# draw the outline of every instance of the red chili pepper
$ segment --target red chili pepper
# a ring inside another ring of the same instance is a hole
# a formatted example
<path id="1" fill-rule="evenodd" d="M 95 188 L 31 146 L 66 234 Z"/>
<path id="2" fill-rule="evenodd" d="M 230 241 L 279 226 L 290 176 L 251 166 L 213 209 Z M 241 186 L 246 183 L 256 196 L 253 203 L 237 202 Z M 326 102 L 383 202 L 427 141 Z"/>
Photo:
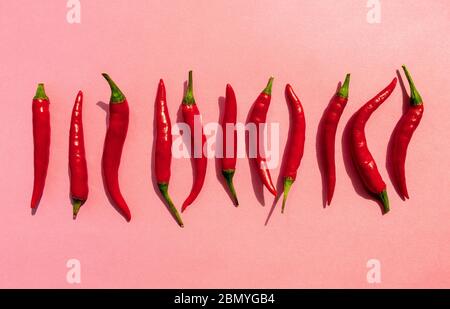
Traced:
<path id="1" fill-rule="evenodd" d="M 107 190 L 113 202 L 125 217 L 127 221 L 131 221 L 131 214 L 126 202 L 121 193 L 118 180 L 118 173 L 123 147 L 127 134 L 129 119 L 129 108 L 128 103 L 124 95 L 107 73 L 102 74 L 107 81 L 111 89 L 111 97 L 109 107 L 109 124 L 105 140 L 102 164 L 105 182 Z"/>
<path id="2" fill-rule="evenodd" d="M 292 121 L 290 131 L 290 138 L 287 144 L 286 159 L 283 172 L 284 194 L 282 206 L 282 214 L 284 211 L 288 194 L 292 185 L 296 179 L 297 171 L 299 167 L 304 153 L 305 135 L 305 127 L 306 129 L 305 121 L 304 110 L 300 101 L 296 95 L 290 84 L 287 84 L 285 89 L 286 97 L 287 97 L 291 112 L 291 117 Z"/>
<path id="3" fill-rule="evenodd" d="M 320 136 L 324 166 L 324 170 L 327 184 L 327 202 L 330 206 L 334 192 L 336 180 L 335 155 L 335 140 L 337 128 L 340 119 L 348 100 L 348 95 L 350 78 L 350 74 L 347 74 L 344 83 L 332 99 L 324 113 Z"/>
<path id="4" fill-rule="evenodd" d="M 397 125 L 394 133 L 393 146 L 391 156 L 393 164 L 394 176 L 395 184 L 401 195 L 402 199 L 406 198 L 409 199 L 409 196 L 406 183 L 405 168 L 405 163 L 408 146 L 414 132 L 420 123 L 424 110 L 423 100 L 418 92 L 410 75 L 405 65 L 403 67 L 404 71 L 411 89 L 410 104 L 408 111 L 402 116 Z"/>
<path id="5" fill-rule="evenodd" d="M 168 205 L 170 211 L 176 220 L 180 227 L 184 227 L 182 220 L 169 195 L 168 188 L 171 174 L 172 146 L 172 142 L 171 123 L 166 98 L 166 91 L 164 83 L 162 79 L 160 79 L 155 103 L 156 111 L 155 109 L 156 131 L 155 156 L 155 173 L 158 186 L 161 193 Z"/>
<path id="6" fill-rule="evenodd" d="M 390 84 L 373 98 L 364 105 L 355 113 L 351 129 L 351 153 L 353 161 L 366 188 L 372 193 L 376 195 L 383 205 L 384 213 L 389 212 L 389 202 L 385 184 L 377 168 L 377 166 L 368 148 L 365 133 L 365 125 L 372 114 L 391 94 L 395 88 L 397 82 L 397 78 L 394 78 Z"/>
<path id="7" fill-rule="evenodd" d="M 82 116 L 83 92 L 79 91 L 74 104 L 72 112 L 69 136 L 69 159 L 70 181 L 70 191 L 73 208 L 73 218 L 75 219 L 81 207 L 86 201 L 88 197 L 88 176 L 84 140 Z"/>
<path id="8" fill-rule="evenodd" d="M 45 184 L 49 161 L 50 139 L 50 116 L 49 107 L 50 103 L 44 89 L 44 84 L 39 84 L 35 95 L 32 102 L 33 128 L 34 154 L 34 181 L 33 192 L 31 202 L 31 208 L 36 210 L 42 196 Z"/>
<path id="9" fill-rule="evenodd" d="M 265 124 L 267 114 L 271 99 L 272 86 L 273 82 L 273 77 L 271 77 L 268 82 L 267 86 L 261 93 L 255 101 L 251 109 L 249 117 L 249 123 L 254 123 L 256 126 L 256 143 L 257 151 L 256 158 L 251 159 L 254 163 L 257 170 L 260 178 L 263 183 L 270 192 L 275 196 L 277 196 L 277 190 L 273 184 L 269 170 L 267 164 L 266 159 L 260 151 L 260 124 Z"/>
<path id="10" fill-rule="evenodd" d="M 237 118 L 237 106 L 236 97 L 233 89 L 229 83 L 226 87 L 225 108 L 222 122 L 223 142 L 223 156 L 221 161 L 222 165 L 222 173 L 227 183 L 229 189 L 232 195 L 233 203 L 237 206 L 239 205 L 236 193 L 233 182 L 233 177 L 235 173 L 235 170 L 237 158 L 237 133 L 235 129 L 236 122 Z M 231 138 L 228 133 L 227 126 L 231 126 L 233 128 L 232 137 L 232 141 Z M 227 154 L 228 146 L 233 146 L 233 154 Z M 231 142 L 231 140 L 233 145 L 226 145 Z"/>
<path id="11" fill-rule="evenodd" d="M 189 71 L 188 87 L 182 102 L 182 112 L 184 121 L 189 126 L 191 133 L 191 151 L 194 157 L 194 179 L 191 191 L 189 195 L 184 202 L 182 206 L 182 212 L 190 205 L 192 204 L 199 194 L 203 186 L 206 177 L 207 159 L 204 153 L 204 146 L 206 143 L 206 137 L 203 132 L 203 128 L 200 123 L 200 113 L 196 104 L 193 93 L 193 82 L 192 71 Z M 201 130 L 201 153 L 195 154 L 195 145 L 199 142 L 195 138 L 195 127 Z M 200 128 L 196 127 L 200 125 Z"/>

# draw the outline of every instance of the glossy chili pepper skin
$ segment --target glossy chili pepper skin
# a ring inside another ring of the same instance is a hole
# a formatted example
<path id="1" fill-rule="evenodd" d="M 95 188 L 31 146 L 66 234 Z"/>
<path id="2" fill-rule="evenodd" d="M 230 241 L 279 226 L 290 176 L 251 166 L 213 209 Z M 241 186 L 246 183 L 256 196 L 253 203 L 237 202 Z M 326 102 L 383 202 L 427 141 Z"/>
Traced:
<path id="1" fill-rule="evenodd" d="M 424 109 L 423 101 L 415 86 L 413 81 L 406 67 L 402 66 L 406 75 L 411 89 L 410 104 L 409 108 L 399 121 L 394 132 L 393 146 L 391 156 L 391 162 L 393 162 L 394 180 L 396 186 L 403 199 L 409 199 L 409 194 L 407 189 L 405 171 L 405 164 L 408 146 L 413 134 L 419 125 L 423 115 Z"/>
<path id="2" fill-rule="evenodd" d="M 233 177 L 235 172 L 237 157 L 237 133 L 235 129 L 237 118 L 237 103 L 234 91 L 231 85 L 227 84 L 226 88 L 225 105 L 224 113 L 222 122 L 223 142 L 223 156 L 221 160 L 222 172 L 232 196 L 234 205 L 238 206 L 239 204 L 233 182 Z M 228 150 L 230 145 L 233 149 L 233 151 Z M 231 131 L 226 127 L 234 129 Z"/>
<path id="3" fill-rule="evenodd" d="M 168 192 L 169 183 L 171 175 L 172 145 L 172 138 L 171 123 L 167 103 L 165 86 L 162 78 L 159 83 L 155 104 L 156 139 L 155 146 L 155 175 L 159 189 L 167 204 L 170 211 L 176 220 L 180 227 L 184 227 L 181 217 L 173 203 Z"/>
<path id="4" fill-rule="evenodd" d="M 395 88 L 397 81 L 395 77 L 389 85 L 359 109 L 354 116 L 351 131 L 351 155 L 356 168 L 362 180 L 368 191 L 376 195 L 383 205 L 384 214 L 389 211 L 389 202 L 386 189 L 386 185 L 381 176 L 377 168 L 375 161 L 368 148 L 365 133 L 365 125 L 372 114 L 392 93 Z"/>
<path id="5" fill-rule="evenodd" d="M 303 107 L 299 99 L 290 84 L 287 84 L 285 90 L 286 95 L 291 114 L 290 137 L 287 143 L 286 157 L 286 161 L 284 165 L 283 175 L 284 194 L 282 208 L 282 214 L 284 211 L 289 191 L 297 176 L 297 172 L 304 154 L 305 134 L 306 127 L 304 111 Z"/>
<path id="6" fill-rule="evenodd" d="M 322 148 L 322 151 L 327 190 L 327 204 L 330 205 L 334 192 L 336 181 L 335 152 L 335 143 L 337 127 L 340 119 L 348 100 L 348 94 L 350 78 L 350 74 L 347 75 L 343 84 L 339 90 L 331 100 L 324 114 L 320 133 L 321 137 L 320 144 Z"/>
<path id="7" fill-rule="evenodd" d="M 88 175 L 85 149 L 83 123 L 82 118 L 83 93 L 80 90 L 78 93 L 73 107 L 69 135 L 69 160 L 70 182 L 70 193 L 73 206 L 73 218 L 75 219 L 81 207 L 86 201 L 88 197 Z"/>
<path id="8" fill-rule="evenodd" d="M 45 184 L 49 162 L 50 140 L 51 131 L 50 124 L 50 113 L 49 109 L 50 103 L 49 99 L 46 94 L 43 84 L 39 84 L 37 88 L 36 94 L 32 102 L 33 139 L 34 145 L 34 180 L 33 191 L 31 201 L 31 208 L 36 210 L 42 196 Z"/>
<path id="9" fill-rule="evenodd" d="M 103 76 L 108 82 L 111 88 L 111 97 L 109 107 L 109 123 L 106 135 L 102 160 L 102 165 L 106 187 L 110 197 L 115 205 L 120 211 L 127 221 L 131 221 L 131 214 L 127 204 L 120 190 L 118 178 L 118 172 L 120 164 L 122 152 L 127 133 L 129 121 L 129 108 L 127 100 L 121 91 L 108 75 L 104 73 Z"/>
<path id="10" fill-rule="evenodd" d="M 273 77 L 271 77 L 265 89 L 261 93 L 255 101 L 252 106 L 249 116 L 249 123 L 254 123 L 256 126 L 256 140 L 256 150 L 257 148 L 256 158 L 251 159 L 255 166 L 257 170 L 259 177 L 266 188 L 275 196 L 277 196 L 277 191 L 272 181 L 270 173 L 267 164 L 266 159 L 260 151 L 260 136 L 262 132 L 260 132 L 260 127 L 266 123 L 267 112 L 270 105 L 271 99 L 271 94 L 273 81 Z"/>
<path id="11" fill-rule="evenodd" d="M 206 139 L 200 119 L 200 113 L 194 98 L 193 91 L 193 84 L 192 71 L 189 71 L 189 78 L 188 87 L 182 102 L 182 113 L 184 121 L 189 127 L 191 132 L 191 149 L 194 159 L 194 181 L 189 195 L 184 202 L 182 206 L 182 212 L 193 203 L 201 191 L 206 177 L 207 161 L 204 151 L 204 147 L 206 143 Z M 196 139 L 195 128 L 200 125 L 201 133 L 201 142 L 198 154 L 195 153 L 196 146 Z"/>

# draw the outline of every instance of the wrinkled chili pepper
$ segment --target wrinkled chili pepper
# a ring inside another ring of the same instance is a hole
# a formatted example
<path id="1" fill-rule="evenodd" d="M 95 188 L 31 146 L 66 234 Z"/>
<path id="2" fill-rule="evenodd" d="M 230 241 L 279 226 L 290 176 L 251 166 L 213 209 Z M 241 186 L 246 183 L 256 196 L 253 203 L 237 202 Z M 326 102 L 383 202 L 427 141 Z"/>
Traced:
<path id="1" fill-rule="evenodd" d="M 394 180 L 396 187 L 397 187 L 402 199 L 409 198 L 406 182 L 405 169 L 405 164 L 408 146 L 414 132 L 420 123 L 424 110 L 423 100 L 417 90 L 409 72 L 405 66 L 402 66 L 410 86 L 411 95 L 410 96 L 410 106 L 406 112 L 399 121 L 394 132 L 393 146 L 391 156 L 391 162 L 393 162 Z"/>
<path id="2" fill-rule="evenodd" d="M 109 123 L 106 135 L 102 160 L 102 165 L 106 187 L 110 197 L 114 204 L 121 212 L 127 221 L 131 221 L 131 214 L 126 202 L 120 190 L 118 178 L 118 172 L 123 148 L 127 133 L 129 121 L 129 107 L 125 96 L 108 74 L 104 73 L 102 75 L 107 81 L 111 89 L 111 96 L 109 106 Z"/>
<path id="3" fill-rule="evenodd" d="M 50 140 L 50 135 L 51 131 L 50 126 L 50 115 L 49 108 L 50 102 L 45 92 L 44 84 L 39 84 L 35 95 L 32 102 L 33 139 L 34 143 L 34 182 L 31 203 L 31 209 L 36 210 L 42 196 L 44 188 L 49 162 Z"/>
<path id="4" fill-rule="evenodd" d="M 86 201 L 88 197 L 88 175 L 85 150 L 82 116 L 83 94 L 81 90 L 78 93 L 73 107 L 69 135 L 69 160 L 70 182 L 70 192 L 73 208 L 73 217 L 75 220 L 81 207 Z"/>
<path id="5" fill-rule="evenodd" d="M 272 181 L 271 177 L 264 154 L 260 152 L 260 136 L 262 132 L 260 132 L 260 126 L 266 124 L 266 118 L 271 99 L 272 86 L 274 78 L 272 76 L 268 82 L 266 88 L 262 91 L 253 104 L 249 116 L 249 123 L 254 123 L 256 126 L 256 158 L 251 159 L 257 170 L 260 179 L 267 189 L 275 196 L 277 196 L 277 191 Z"/>
<path id="6" fill-rule="evenodd" d="M 155 104 L 156 137 L 155 148 L 155 174 L 157 183 L 160 191 L 168 206 L 170 211 L 176 220 L 180 227 L 184 227 L 181 217 L 173 203 L 168 191 L 169 183 L 171 175 L 172 145 L 172 140 L 171 123 L 167 105 L 165 84 L 162 79 L 160 79 Z"/>
<path id="7" fill-rule="evenodd" d="M 284 165 L 283 175 L 283 184 L 284 188 L 282 208 L 281 211 L 283 214 L 288 195 L 292 185 L 296 179 L 297 171 L 299 167 L 304 153 L 305 135 L 305 127 L 306 129 L 305 121 L 304 110 L 300 101 L 290 84 L 287 84 L 285 90 L 286 97 L 291 111 L 290 137 L 287 143 L 285 157 L 286 161 Z"/>
<path id="8" fill-rule="evenodd" d="M 206 177 L 207 159 L 204 153 L 204 147 L 206 143 L 206 137 L 203 132 L 203 128 L 200 120 L 200 114 L 193 93 L 193 80 L 192 71 L 189 71 L 188 87 L 182 102 L 182 113 L 184 121 L 190 128 L 191 136 L 191 149 L 194 159 L 194 181 L 189 195 L 184 202 L 182 206 L 182 212 L 190 205 L 192 204 L 199 194 L 203 186 Z M 196 137 L 196 126 L 197 130 L 201 130 L 201 141 L 198 141 Z"/>
<path id="9" fill-rule="evenodd" d="M 386 189 L 386 185 L 381 176 L 377 168 L 377 166 L 368 148 L 365 133 L 365 127 L 368 120 L 372 114 L 391 94 L 395 88 L 397 82 L 397 78 L 394 78 L 390 84 L 364 105 L 355 113 L 350 133 L 351 137 L 350 144 L 353 162 L 362 180 L 368 191 L 372 193 L 379 199 L 383 206 L 383 213 L 386 213 L 390 210 L 388 197 Z"/>
<path id="10" fill-rule="evenodd" d="M 330 205 L 334 192 L 336 181 L 335 154 L 335 142 L 337 127 L 340 119 L 348 100 L 349 85 L 350 79 L 350 74 L 347 74 L 344 82 L 337 93 L 333 97 L 324 113 L 320 136 L 320 145 L 322 148 L 322 152 L 327 190 L 327 204 Z"/>
<path id="11" fill-rule="evenodd" d="M 222 173 L 225 179 L 232 196 L 234 205 L 238 206 L 239 204 L 233 182 L 233 177 L 235 173 L 236 164 L 237 148 L 237 133 L 235 129 L 236 122 L 237 118 L 237 106 L 236 97 L 233 89 L 229 83 L 226 87 L 225 106 L 224 113 L 222 122 L 223 142 L 223 156 L 221 161 L 222 169 Z M 228 150 L 228 146 L 233 147 L 233 153 Z M 233 128 L 233 132 L 228 132 L 227 127 Z"/>

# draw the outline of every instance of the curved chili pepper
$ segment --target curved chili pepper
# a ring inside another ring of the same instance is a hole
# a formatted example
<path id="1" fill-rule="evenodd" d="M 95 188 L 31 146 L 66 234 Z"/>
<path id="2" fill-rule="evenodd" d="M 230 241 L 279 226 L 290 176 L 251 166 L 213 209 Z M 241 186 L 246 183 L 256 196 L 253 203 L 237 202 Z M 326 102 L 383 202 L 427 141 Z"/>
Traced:
<path id="1" fill-rule="evenodd" d="M 266 87 L 257 98 L 253 104 L 250 112 L 249 119 L 249 123 L 254 123 L 256 126 L 256 140 L 257 153 L 256 158 L 251 159 L 254 163 L 256 168 L 258 172 L 259 177 L 268 190 L 275 196 L 277 196 L 277 190 L 273 184 L 269 170 L 267 166 L 266 158 L 260 152 L 260 124 L 265 124 L 267 114 L 271 99 L 272 86 L 274 77 L 271 77 L 268 82 Z"/>
<path id="2" fill-rule="evenodd" d="M 72 112 L 69 136 L 69 160 L 70 182 L 70 192 L 73 208 L 73 218 L 75 219 L 81 207 L 86 201 L 88 197 L 88 176 L 84 140 L 82 116 L 83 93 L 79 90 L 74 104 Z"/>
<path id="3" fill-rule="evenodd" d="M 334 192 L 336 180 L 335 155 L 335 142 L 337 127 L 340 119 L 348 100 L 349 85 L 350 79 L 350 74 L 347 74 L 343 84 L 330 102 L 325 112 L 324 111 L 323 121 L 320 134 L 321 138 L 320 144 L 321 144 L 327 188 L 327 204 L 330 205 Z"/>
<path id="4" fill-rule="evenodd" d="M 406 66 L 402 65 L 404 71 L 411 89 L 410 105 L 406 113 L 402 116 L 397 125 L 394 133 L 393 148 L 391 155 L 392 157 L 395 184 L 401 195 L 402 199 L 409 198 L 406 182 L 405 169 L 405 164 L 408 146 L 414 132 L 420 123 L 424 110 L 423 100 L 418 92 Z"/>
<path id="5" fill-rule="evenodd" d="M 290 107 L 291 115 L 291 121 L 290 138 L 287 144 L 286 159 L 284 167 L 283 176 L 284 194 L 281 213 L 284 213 L 285 206 L 289 191 L 297 176 L 297 171 L 299 167 L 304 153 L 305 135 L 305 127 L 306 129 L 305 121 L 304 110 L 300 101 L 296 95 L 290 84 L 287 84 L 285 90 L 286 95 Z"/>
<path id="6" fill-rule="evenodd" d="M 353 161 L 366 188 L 372 193 L 376 195 L 383 205 L 384 214 L 390 210 L 388 197 L 386 189 L 386 185 L 381 176 L 377 168 L 377 166 L 368 148 L 365 133 L 365 125 L 372 114 L 391 94 L 395 88 L 397 82 L 397 78 L 394 78 L 390 84 L 373 98 L 364 105 L 355 113 L 351 130 L 351 153 Z"/>
<path id="7" fill-rule="evenodd" d="M 223 156 L 221 161 L 222 167 L 222 173 L 227 183 L 227 185 L 232 195 L 233 202 L 237 207 L 239 204 L 233 182 L 233 177 L 235 173 L 236 162 L 237 152 L 237 133 L 235 129 L 236 122 L 237 118 L 237 106 L 235 94 L 233 89 L 229 83 L 226 87 L 225 108 L 222 122 L 223 142 Z M 233 127 L 233 134 L 232 145 L 226 145 L 232 141 L 228 135 L 227 124 Z M 227 153 L 227 146 L 233 146 L 233 153 L 231 157 Z"/>
<path id="8" fill-rule="evenodd" d="M 191 133 L 191 152 L 193 153 L 194 161 L 194 181 L 189 195 L 184 202 L 182 206 L 182 212 L 190 205 L 192 204 L 199 194 L 203 186 L 206 177 L 207 159 L 204 153 L 204 146 L 206 143 L 206 137 L 203 132 L 203 127 L 201 127 L 201 153 L 197 155 L 195 153 L 195 146 L 196 142 L 195 135 L 195 127 L 201 125 L 198 120 L 200 116 L 200 113 L 196 104 L 193 93 L 193 80 L 192 71 L 189 71 L 188 87 L 182 102 L 182 112 L 184 121 L 189 126 Z"/>
<path id="9" fill-rule="evenodd" d="M 50 102 L 45 92 L 44 84 L 39 84 L 35 95 L 32 102 L 33 133 L 34 149 L 34 182 L 31 203 L 31 208 L 36 210 L 42 196 L 45 184 L 49 161 L 50 141 L 50 135 L 51 131 L 50 126 L 50 115 L 49 108 Z"/>
<path id="10" fill-rule="evenodd" d="M 109 125 L 106 135 L 102 160 L 102 165 L 106 187 L 109 194 L 113 202 L 118 208 L 124 216 L 127 221 L 131 221 L 131 214 L 126 202 L 121 193 L 118 180 L 118 173 L 123 147 L 127 133 L 129 121 L 129 107 L 125 96 L 108 74 L 104 73 L 102 75 L 107 81 L 111 89 L 111 95 L 109 107 Z"/>
<path id="11" fill-rule="evenodd" d="M 160 79 L 155 104 L 156 108 L 155 112 L 156 128 L 155 157 L 155 173 L 158 187 L 168 206 L 170 211 L 176 220 L 180 227 L 184 227 L 182 220 L 169 195 L 168 188 L 171 174 L 172 146 L 172 142 L 171 123 L 166 98 L 166 91 L 164 83 L 162 79 Z"/>

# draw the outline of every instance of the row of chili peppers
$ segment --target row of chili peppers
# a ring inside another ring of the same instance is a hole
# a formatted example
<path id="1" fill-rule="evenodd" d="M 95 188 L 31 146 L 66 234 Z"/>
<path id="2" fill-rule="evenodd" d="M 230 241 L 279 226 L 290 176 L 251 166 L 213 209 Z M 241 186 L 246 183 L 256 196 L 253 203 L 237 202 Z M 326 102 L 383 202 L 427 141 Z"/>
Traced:
<path id="1" fill-rule="evenodd" d="M 129 107 L 126 97 L 115 83 L 107 74 L 103 74 L 111 89 L 111 96 L 109 106 L 109 122 L 105 140 L 102 161 L 103 174 L 108 195 L 127 221 L 131 221 L 131 212 L 120 190 L 118 174 L 122 151 L 127 133 L 129 118 Z M 350 120 L 350 151 L 353 163 L 364 185 L 382 204 L 384 214 L 389 211 L 389 202 L 385 183 L 368 148 L 365 133 L 365 126 L 373 112 L 393 93 L 398 79 L 394 78 L 390 84 L 360 108 Z M 156 137 L 155 146 L 155 167 L 154 172 L 159 189 L 177 223 L 183 228 L 183 222 L 180 215 L 170 197 L 168 190 L 171 173 L 172 147 L 171 123 L 167 104 L 165 87 L 162 78 L 159 83 L 155 104 Z M 39 84 L 32 104 L 33 116 L 34 162 L 34 183 L 31 207 L 35 212 L 42 196 L 49 162 L 50 136 L 50 102 L 45 92 L 43 84 Z M 76 98 L 72 113 L 69 136 L 70 195 L 72 200 L 74 220 L 88 197 L 88 175 L 85 151 L 82 116 L 83 94 L 80 90 Z M 394 184 L 403 199 L 409 198 L 405 176 L 405 162 L 408 145 L 415 130 L 419 124 L 423 113 L 423 102 L 407 69 L 403 66 L 411 90 L 410 105 L 394 129 L 391 156 L 394 172 Z M 350 73 L 349 73 L 324 112 L 319 132 L 320 150 L 323 161 L 326 180 L 327 204 L 331 204 L 336 182 L 335 157 L 335 142 L 337 127 L 349 97 Z M 282 207 L 283 213 L 289 191 L 295 180 L 304 153 L 305 133 L 305 117 L 302 105 L 290 84 L 286 84 L 285 93 L 291 112 L 290 132 L 282 172 L 284 189 Z M 182 205 L 182 212 L 195 201 L 204 184 L 207 166 L 207 158 L 203 152 L 206 139 L 201 123 L 197 123 L 200 113 L 194 97 L 192 72 L 190 70 L 187 89 L 182 102 L 182 111 L 183 119 L 193 132 L 196 124 L 202 128 L 200 141 L 195 140 L 194 134 L 191 134 L 192 153 L 196 148 L 194 143 L 200 143 L 201 154 L 193 155 L 194 179 L 190 193 Z M 236 130 L 228 131 L 226 126 L 235 126 L 237 118 L 237 102 L 233 88 L 227 83 L 226 90 L 224 115 L 221 123 L 223 132 L 223 156 L 220 160 L 223 175 L 235 205 L 239 204 L 233 181 L 236 167 L 237 135 Z M 256 125 L 256 157 L 251 159 L 261 181 L 268 190 L 277 198 L 278 194 L 272 180 L 265 157 L 259 147 L 261 124 L 265 124 L 271 100 L 273 78 L 270 78 L 267 85 L 254 102 L 247 121 Z M 227 151 L 229 140 L 233 141 L 234 151 Z"/>

